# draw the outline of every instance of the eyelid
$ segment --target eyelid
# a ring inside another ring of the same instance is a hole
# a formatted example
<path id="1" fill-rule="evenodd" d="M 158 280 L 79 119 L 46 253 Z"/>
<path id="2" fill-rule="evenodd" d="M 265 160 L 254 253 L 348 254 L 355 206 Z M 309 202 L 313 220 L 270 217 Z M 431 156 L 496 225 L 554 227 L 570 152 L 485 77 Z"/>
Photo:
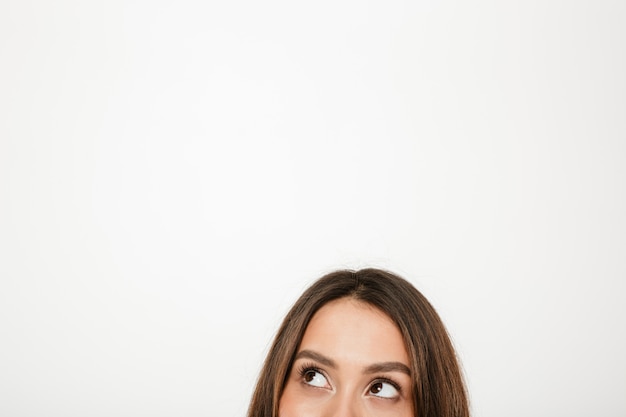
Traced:
<path id="1" fill-rule="evenodd" d="M 297 369 L 299 374 L 303 374 L 304 372 L 309 370 L 313 370 L 317 371 L 321 373 L 326 377 L 326 372 L 317 364 L 313 362 L 303 362 L 302 364 L 298 365 Z"/>

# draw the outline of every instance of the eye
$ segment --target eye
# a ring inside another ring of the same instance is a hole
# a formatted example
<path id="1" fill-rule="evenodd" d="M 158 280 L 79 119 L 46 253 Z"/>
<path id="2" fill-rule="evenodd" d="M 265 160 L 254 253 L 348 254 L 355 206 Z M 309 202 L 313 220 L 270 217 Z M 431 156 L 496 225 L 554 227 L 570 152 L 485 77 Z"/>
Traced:
<path id="1" fill-rule="evenodd" d="M 323 388 L 329 386 L 328 382 L 326 378 L 322 373 L 315 369 L 307 369 L 302 373 L 303 381 L 307 384 L 316 387 Z"/>
<path id="2" fill-rule="evenodd" d="M 370 386 L 369 393 L 374 396 L 391 399 L 396 398 L 400 395 L 399 390 L 393 383 L 386 381 L 377 381 Z"/>

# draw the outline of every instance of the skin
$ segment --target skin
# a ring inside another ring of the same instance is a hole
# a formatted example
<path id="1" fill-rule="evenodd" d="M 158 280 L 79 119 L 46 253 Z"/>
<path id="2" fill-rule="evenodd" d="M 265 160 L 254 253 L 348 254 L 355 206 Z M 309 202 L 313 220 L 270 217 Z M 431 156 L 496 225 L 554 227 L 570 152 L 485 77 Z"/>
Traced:
<path id="1" fill-rule="evenodd" d="M 412 402 L 412 380 L 409 369 L 409 360 L 400 331 L 389 317 L 381 311 L 363 302 L 348 298 L 344 298 L 327 303 L 312 318 L 306 330 L 279 403 L 279 417 L 414 417 Z"/>

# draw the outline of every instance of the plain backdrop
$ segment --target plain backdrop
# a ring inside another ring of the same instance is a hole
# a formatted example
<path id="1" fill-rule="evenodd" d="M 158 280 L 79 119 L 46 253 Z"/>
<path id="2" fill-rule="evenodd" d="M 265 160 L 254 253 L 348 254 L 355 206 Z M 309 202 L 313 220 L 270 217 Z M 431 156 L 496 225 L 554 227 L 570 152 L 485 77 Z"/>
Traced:
<path id="1" fill-rule="evenodd" d="M 463 362 L 475 417 L 626 416 L 626 25 L 626 3 L 619 1 L 247 1 L 0 1 L 0 416 L 244 416 L 254 383 L 273 334 L 291 303 L 314 279 L 336 268 L 385 267 L 407 278 L 431 300 L 446 323 Z"/>

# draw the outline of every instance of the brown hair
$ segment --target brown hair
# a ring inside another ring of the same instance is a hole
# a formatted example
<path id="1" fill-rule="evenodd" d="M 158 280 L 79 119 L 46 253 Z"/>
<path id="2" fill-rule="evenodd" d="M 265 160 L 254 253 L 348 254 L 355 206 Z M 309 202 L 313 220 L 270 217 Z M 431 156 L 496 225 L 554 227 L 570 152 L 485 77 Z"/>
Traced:
<path id="1" fill-rule="evenodd" d="M 248 417 L 277 417 L 279 402 L 297 350 L 309 322 L 317 310 L 330 301 L 346 297 L 350 297 L 369 304 L 383 311 L 396 323 L 402 334 L 410 361 L 410 366 L 413 377 L 414 414 L 418 417 L 469 417 L 469 407 L 465 386 L 455 352 L 445 327 L 433 307 L 421 293 L 407 281 L 389 272 L 371 268 L 357 271 L 347 270 L 337 271 L 324 276 L 310 286 L 295 303 L 283 321 L 274 340 L 259 376 L 248 412 Z"/>

